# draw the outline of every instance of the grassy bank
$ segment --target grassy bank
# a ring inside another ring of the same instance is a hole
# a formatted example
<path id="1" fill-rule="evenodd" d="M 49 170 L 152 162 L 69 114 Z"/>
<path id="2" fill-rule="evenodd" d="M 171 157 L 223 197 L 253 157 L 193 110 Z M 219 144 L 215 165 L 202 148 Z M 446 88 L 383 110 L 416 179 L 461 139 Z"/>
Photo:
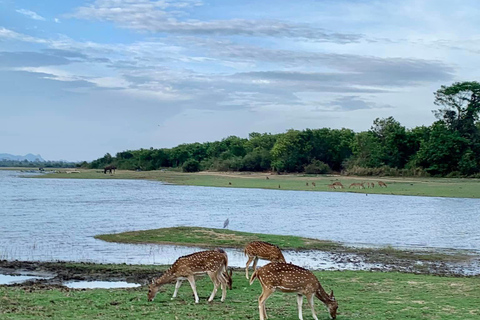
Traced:
<path id="1" fill-rule="evenodd" d="M 207 247 L 226 247 L 242 249 L 248 242 L 255 241 L 265 241 L 278 245 L 281 249 L 304 250 L 315 250 L 340 252 L 360 254 L 366 257 L 367 260 L 373 262 L 384 262 L 388 260 L 395 259 L 418 261 L 433 261 L 456 262 L 469 260 L 471 257 L 460 252 L 453 254 L 448 254 L 432 251 L 414 251 L 398 250 L 391 247 L 375 248 L 357 248 L 345 246 L 336 242 L 294 236 L 251 233 L 236 231 L 225 229 L 219 229 L 195 227 L 173 227 L 159 229 L 135 231 L 112 234 L 97 235 L 95 238 L 109 242 L 141 244 L 170 244 L 188 246 Z"/>
<path id="2" fill-rule="evenodd" d="M 98 235 L 94 238 L 111 242 L 130 243 L 169 244 L 188 246 L 209 247 L 219 247 L 242 248 L 248 243 L 252 241 L 264 241 L 274 243 L 284 249 L 306 249 L 333 250 L 342 246 L 334 242 L 300 237 L 241 232 L 225 229 L 220 229 L 193 227 L 174 227 L 160 229 L 136 231 L 113 234 Z"/>
<path id="3" fill-rule="evenodd" d="M 183 284 L 176 299 L 169 300 L 174 290 L 173 285 L 165 285 L 152 303 L 146 301 L 147 288 L 123 289 L 68 290 L 56 287 L 10 287 L 0 286 L 0 318 L 5 319 L 151 319 L 175 320 L 180 319 L 258 319 L 257 299 L 262 291 L 257 280 L 250 287 L 242 271 L 235 271 L 233 278 L 233 290 L 229 291 L 225 303 L 220 303 L 220 291 L 212 304 L 206 301 L 213 287 L 209 279 L 204 278 L 197 280 L 197 287 L 200 298 L 200 304 L 194 304 L 191 290 L 187 283 Z M 480 297 L 480 278 L 453 278 L 394 273 L 350 272 L 314 272 L 327 291 L 333 289 L 339 304 L 338 320 L 364 319 L 373 320 L 398 319 L 478 319 L 480 315 L 478 304 Z M 295 294 L 274 293 L 266 303 L 269 319 L 298 319 Z M 316 300 L 316 312 L 320 319 L 330 319 L 320 301 Z M 304 319 L 311 319 L 310 310 L 304 300 Z"/>
<path id="4" fill-rule="evenodd" d="M 119 170 L 114 174 L 105 174 L 100 170 L 77 170 L 81 173 L 68 173 L 64 169 L 59 173 L 51 173 L 37 176 L 33 178 L 64 178 L 87 179 L 140 179 L 160 181 L 180 185 L 243 188 L 256 188 L 282 190 L 320 191 L 341 192 L 351 192 L 371 194 L 386 194 L 420 196 L 480 198 L 480 181 L 473 179 L 447 178 L 416 178 L 368 177 L 335 176 L 323 175 L 273 175 L 262 173 L 217 173 L 213 172 L 185 173 L 170 171 L 163 172 L 159 170 L 155 171 L 135 171 Z M 359 189 L 349 188 L 349 184 L 359 182 L 376 184 L 374 188 Z M 339 180 L 346 188 L 331 190 L 328 185 Z M 377 187 L 379 179 L 387 184 L 386 188 Z M 314 187 L 311 182 L 315 183 Z"/>

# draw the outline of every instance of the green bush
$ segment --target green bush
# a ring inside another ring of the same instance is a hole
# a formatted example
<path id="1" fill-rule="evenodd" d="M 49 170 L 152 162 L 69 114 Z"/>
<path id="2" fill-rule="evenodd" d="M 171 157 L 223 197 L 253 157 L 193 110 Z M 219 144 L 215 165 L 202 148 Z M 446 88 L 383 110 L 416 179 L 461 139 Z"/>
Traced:
<path id="1" fill-rule="evenodd" d="M 332 171 L 328 164 L 318 160 L 314 160 L 309 164 L 304 167 L 304 169 L 305 173 L 310 174 L 324 174 L 329 173 Z"/>
<path id="2" fill-rule="evenodd" d="M 182 167 L 182 171 L 185 172 L 198 172 L 200 169 L 200 163 L 196 160 L 192 159 L 188 159 L 190 160 L 185 161 Z"/>

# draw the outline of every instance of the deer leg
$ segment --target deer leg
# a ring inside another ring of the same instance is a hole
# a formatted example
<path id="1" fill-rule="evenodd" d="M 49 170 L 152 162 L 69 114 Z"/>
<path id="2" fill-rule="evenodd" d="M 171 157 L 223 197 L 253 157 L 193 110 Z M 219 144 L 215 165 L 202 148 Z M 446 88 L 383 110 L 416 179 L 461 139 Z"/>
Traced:
<path id="1" fill-rule="evenodd" d="M 217 274 L 212 272 L 208 272 L 208 274 L 214 285 L 213 291 L 212 292 L 208 300 L 208 302 L 211 302 L 214 298 L 218 289 L 218 282 L 219 282 L 217 278 Z"/>
<path id="2" fill-rule="evenodd" d="M 196 289 L 196 287 L 194 275 L 189 275 L 187 278 L 190 284 L 194 294 L 195 298 L 195 303 L 197 303 L 199 302 L 199 298 Z"/>
<path id="3" fill-rule="evenodd" d="M 275 290 L 273 289 L 263 288 L 261 296 L 259 298 L 259 304 L 260 320 L 263 320 L 268 319 L 267 312 L 266 314 L 266 309 L 265 305 L 266 301 L 269 297 Z"/>
<path id="4" fill-rule="evenodd" d="M 255 257 L 253 264 L 253 269 L 255 272 L 256 268 L 259 258 L 257 257 Z"/>
<path id="5" fill-rule="evenodd" d="M 224 302 L 226 298 L 227 290 L 226 284 L 225 283 L 221 283 L 221 287 L 222 293 L 221 301 Z"/>
<path id="6" fill-rule="evenodd" d="M 247 257 L 249 257 L 247 262 L 246 265 L 246 278 L 249 279 L 248 268 L 251 262 L 253 261 L 254 257 L 250 256 Z"/>
<path id="7" fill-rule="evenodd" d="M 303 295 L 299 294 L 297 296 L 298 313 L 299 319 L 302 320 L 303 320 L 302 309 L 303 299 Z"/>
<path id="8" fill-rule="evenodd" d="M 308 303 L 310 306 L 312 313 L 313 318 L 316 320 L 318 320 L 318 319 L 315 313 L 314 306 L 314 294 L 309 294 L 311 295 L 307 295 L 307 299 Z"/>
<path id="9" fill-rule="evenodd" d="M 176 283 L 174 292 L 172 298 L 171 298 L 172 300 L 177 297 L 177 294 L 180 287 L 182 283 L 182 280 L 178 279 Z"/>

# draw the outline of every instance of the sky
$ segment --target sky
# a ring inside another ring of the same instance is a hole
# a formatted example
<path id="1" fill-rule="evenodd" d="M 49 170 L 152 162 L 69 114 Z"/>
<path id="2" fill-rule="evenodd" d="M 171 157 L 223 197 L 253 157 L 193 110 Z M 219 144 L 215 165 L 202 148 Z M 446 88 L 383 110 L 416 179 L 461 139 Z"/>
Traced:
<path id="1" fill-rule="evenodd" d="M 21 155 L 29 153 L 40 154 L 46 160 L 89 161 L 110 153 L 143 148 L 168 148 L 183 143 L 214 141 L 233 135 L 247 138 L 250 132 L 282 133 L 289 129 L 348 128 L 358 131 L 369 130 L 374 119 L 392 116 L 407 128 L 431 124 L 434 120 L 434 92 L 442 86 L 459 81 L 478 81 L 480 77 L 480 2 L 476 0 L 380 0 L 376 1 L 346 0 L 183 0 L 179 1 L 135 0 L 0 0 L 0 152 Z"/>

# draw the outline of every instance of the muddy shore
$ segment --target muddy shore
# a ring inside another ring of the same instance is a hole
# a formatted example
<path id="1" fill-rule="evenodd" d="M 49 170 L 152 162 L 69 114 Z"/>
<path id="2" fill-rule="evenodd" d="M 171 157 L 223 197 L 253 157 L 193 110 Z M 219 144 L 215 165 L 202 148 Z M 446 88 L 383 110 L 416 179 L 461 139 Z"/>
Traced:
<path id="1" fill-rule="evenodd" d="M 82 262 L 41 262 L 0 260 L 0 274 L 9 275 L 28 275 L 44 277 L 44 279 L 33 279 L 21 283 L 9 284 L 9 286 L 34 287 L 38 288 L 59 287 L 65 288 L 64 283 L 68 281 L 122 281 L 144 285 L 150 282 L 152 278 L 160 276 L 169 266 L 153 265 L 102 264 Z M 479 257 L 474 256 L 468 261 L 451 262 L 439 261 L 421 261 L 414 259 L 401 259 L 384 254 L 379 257 L 378 253 L 373 256 L 367 253 L 353 255 L 348 253 L 332 253 L 330 258 L 338 264 L 358 266 L 357 270 L 364 270 L 378 272 L 398 272 L 444 276 L 463 277 L 479 277 L 480 261 Z M 233 269 L 244 270 L 242 267 Z"/>

